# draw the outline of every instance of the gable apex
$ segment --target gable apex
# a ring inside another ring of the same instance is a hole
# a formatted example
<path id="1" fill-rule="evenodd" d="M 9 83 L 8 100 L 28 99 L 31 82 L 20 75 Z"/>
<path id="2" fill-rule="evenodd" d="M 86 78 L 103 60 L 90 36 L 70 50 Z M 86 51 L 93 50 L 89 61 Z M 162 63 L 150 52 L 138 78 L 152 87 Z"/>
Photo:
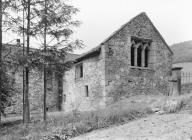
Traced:
<path id="1" fill-rule="evenodd" d="M 167 48 L 171 53 L 172 55 L 173 53 L 173 52 L 170 48 L 169 46 L 164 39 L 160 33 L 154 25 L 150 19 L 145 12 L 141 12 L 141 13 L 137 15 L 131 19 L 126 23 L 122 25 L 119 29 L 114 32 L 100 44 L 100 45 L 104 44 L 108 41 L 114 36 L 120 32 L 122 30 L 130 23 L 134 20 L 141 16 L 142 16 L 146 17 L 149 22 L 154 30 L 156 30 L 154 31 L 158 33 L 156 34 L 158 34 L 160 38 L 166 46 Z"/>
<path id="2" fill-rule="evenodd" d="M 108 41 L 115 35 L 119 32 L 125 27 L 132 21 L 138 17 L 138 16 L 147 15 L 145 14 L 147 13 L 143 12 L 139 14 L 134 17 L 120 27 L 119 29 L 115 31 L 100 44 L 102 44 L 106 43 Z"/>

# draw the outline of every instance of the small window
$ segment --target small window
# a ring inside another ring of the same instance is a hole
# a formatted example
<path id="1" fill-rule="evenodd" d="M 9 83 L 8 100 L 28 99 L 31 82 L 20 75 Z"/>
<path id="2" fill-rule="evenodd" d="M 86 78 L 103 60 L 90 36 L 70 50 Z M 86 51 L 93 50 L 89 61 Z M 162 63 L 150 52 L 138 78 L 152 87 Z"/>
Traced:
<path id="1" fill-rule="evenodd" d="M 76 70 L 75 68 L 76 74 L 76 78 L 79 78 L 83 77 L 83 63 L 76 65 Z"/>
<path id="2" fill-rule="evenodd" d="M 86 85 L 85 88 L 85 96 L 88 97 L 89 97 L 89 92 L 88 85 Z"/>
<path id="3" fill-rule="evenodd" d="M 137 66 L 140 67 L 141 67 L 142 57 L 142 46 L 139 46 L 137 50 Z"/>
<path id="4" fill-rule="evenodd" d="M 134 52 L 135 54 L 134 50 L 134 46 L 132 44 L 131 49 L 131 66 L 134 66 L 134 57 L 135 59 Z"/>
<path id="5" fill-rule="evenodd" d="M 148 46 L 145 50 L 145 67 L 148 67 L 148 54 L 149 56 L 148 52 L 149 54 Z"/>
<path id="6" fill-rule="evenodd" d="M 80 67 L 80 77 L 83 77 L 83 64 L 81 64 Z"/>

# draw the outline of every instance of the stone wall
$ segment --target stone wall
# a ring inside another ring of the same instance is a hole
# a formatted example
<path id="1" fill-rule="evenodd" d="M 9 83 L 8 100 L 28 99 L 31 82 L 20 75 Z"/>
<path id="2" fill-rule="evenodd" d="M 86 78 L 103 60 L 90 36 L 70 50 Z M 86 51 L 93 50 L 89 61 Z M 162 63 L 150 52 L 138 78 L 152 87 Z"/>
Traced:
<path id="1" fill-rule="evenodd" d="M 122 97 L 128 97 L 136 95 L 145 94 L 161 94 L 168 95 L 170 92 L 170 85 L 172 62 L 172 53 L 169 49 L 159 33 L 153 25 L 150 20 L 144 12 L 134 18 L 128 23 L 119 31 L 118 31 L 100 46 L 101 52 L 99 56 L 93 56 L 86 58 L 82 61 L 84 69 L 82 78 L 75 78 L 75 66 L 70 70 L 65 73 L 64 81 L 64 95 L 66 99 L 63 105 L 63 111 L 70 111 L 76 109 L 82 111 L 87 111 L 97 109 L 105 106 L 118 100 Z M 139 67 L 131 66 L 131 40 L 133 37 L 141 39 L 150 40 L 150 44 L 148 58 L 148 67 Z M 88 85 L 90 97 L 85 97 L 85 86 Z"/>
<path id="2" fill-rule="evenodd" d="M 29 96 L 30 108 L 31 112 L 42 112 L 43 106 L 43 72 L 36 70 L 30 70 L 29 79 Z M 22 113 L 23 103 L 23 74 L 22 69 L 19 69 L 14 72 L 14 75 L 12 75 L 13 73 L 11 72 L 9 72 L 9 73 L 14 80 L 13 87 L 14 91 L 12 99 L 13 100 L 12 105 L 12 106 L 7 108 L 7 113 L 17 113 L 21 114 Z M 57 80 L 54 73 L 50 74 L 50 72 L 47 78 L 47 102 L 47 106 L 48 110 L 56 110 L 57 98 L 58 94 L 57 93 Z"/>
<path id="3" fill-rule="evenodd" d="M 12 104 L 11 106 L 6 109 L 7 114 L 8 113 L 22 113 L 23 105 L 23 71 L 21 67 L 17 68 L 12 66 L 7 66 L 7 71 L 10 76 L 12 80 L 13 91 Z M 36 69 L 31 69 L 29 75 L 29 97 L 30 107 L 31 111 L 40 112 L 42 111 L 43 107 L 43 71 L 40 71 Z M 51 71 L 48 73 L 47 80 L 47 104 L 48 110 L 56 110 L 58 105 L 57 106 L 58 100 L 58 78 L 60 78 L 56 76 L 55 72 Z M 8 44 L 4 44 L 3 49 L 3 59 L 8 62 L 12 63 L 13 59 L 11 58 L 19 55 L 17 54 L 22 54 L 22 46 L 21 48 L 19 44 L 12 44 L 14 45 Z"/>
<path id="4" fill-rule="evenodd" d="M 64 78 L 64 85 L 63 90 L 64 88 L 63 94 L 66 98 L 67 99 L 64 98 L 63 106 L 63 110 L 66 112 L 74 110 L 86 111 L 95 110 L 104 107 L 105 104 L 104 99 L 104 90 L 105 86 L 104 79 L 104 60 L 102 56 L 102 52 L 97 56 L 91 57 L 84 60 L 78 63 L 71 69 L 65 73 Z M 75 66 L 79 64 L 80 63 L 84 64 L 83 65 L 83 77 L 79 78 L 78 79 L 75 75 Z M 86 97 L 85 85 L 86 86 L 88 86 L 89 93 L 89 97 Z"/>
<path id="5" fill-rule="evenodd" d="M 169 80 L 171 75 L 172 59 L 172 55 L 170 51 L 165 44 L 157 31 L 155 30 L 148 17 L 143 13 L 138 16 L 132 20 L 122 29 L 111 38 L 104 44 L 106 58 L 105 56 L 105 62 L 106 92 L 111 99 L 109 100 L 116 100 L 123 96 L 121 95 L 127 96 L 131 96 L 137 94 L 143 94 L 141 93 L 148 94 L 152 93 L 154 94 L 158 93 L 167 94 L 170 92 L 169 85 Z M 149 67 L 145 68 L 131 67 L 130 63 L 131 57 L 130 58 L 131 51 L 130 53 L 131 47 L 131 38 L 132 36 L 145 39 L 149 39 L 152 41 L 151 46 L 149 50 Z"/>

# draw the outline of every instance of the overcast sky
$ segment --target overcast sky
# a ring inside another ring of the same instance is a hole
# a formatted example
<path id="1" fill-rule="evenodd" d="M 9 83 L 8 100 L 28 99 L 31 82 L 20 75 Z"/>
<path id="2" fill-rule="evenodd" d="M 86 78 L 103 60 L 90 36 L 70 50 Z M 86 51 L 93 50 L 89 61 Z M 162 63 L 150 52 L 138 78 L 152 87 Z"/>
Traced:
<path id="1" fill-rule="evenodd" d="M 100 43 L 106 38 L 113 32 L 132 18 L 142 12 L 146 12 L 149 17 L 160 32 L 168 44 L 171 45 L 175 43 L 181 42 L 189 40 L 192 40 L 192 0 L 73 0 L 73 4 L 80 9 L 80 13 L 78 15 L 78 19 L 82 21 L 82 25 L 76 32 L 76 36 L 84 41 L 87 46 L 85 50 L 88 50 L 96 46 Z"/>
<path id="2" fill-rule="evenodd" d="M 106 38 L 113 32 L 132 18 L 142 12 L 146 12 L 149 17 L 160 32 L 168 44 L 171 45 L 175 43 L 181 42 L 189 40 L 192 40 L 192 0 L 72 0 L 73 5 L 80 9 L 80 11 L 76 17 L 82 22 L 82 25 L 76 30 L 74 38 L 76 37 L 83 40 L 86 46 L 87 47 L 80 51 L 76 51 L 76 53 L 80 53 L 88 50 L 96 46 L 100 43 Z M 10 35 L 6 35 L 4 40 L 10 40 Z"/>

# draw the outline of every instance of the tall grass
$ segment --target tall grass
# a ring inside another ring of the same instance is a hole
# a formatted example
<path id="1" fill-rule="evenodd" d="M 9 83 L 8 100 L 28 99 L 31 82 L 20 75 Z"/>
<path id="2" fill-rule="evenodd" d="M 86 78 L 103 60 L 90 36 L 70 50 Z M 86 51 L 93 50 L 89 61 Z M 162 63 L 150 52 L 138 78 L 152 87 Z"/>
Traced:
<path id="1" fill-rule="evenodd" d="M 192 108 L 192 95 L 186 95 L 177 97 L 155 96 L 136 96 L 132 98 L 126 99 L 121 100 L 114 104 L 110 105 L 104 109 L 90 112 L 78 112 L 76 109 L 69 114 L 66 114 L 62 112 L 53 112 L 48 115 L 48 119 L 46 124 L 42 122 L 42 116 L 34 116 L 30 125 L 27 129 L 20 125 L 15 125 L 11 127 L 0 129 L 0 140 L 19 140 L 23 139 L 28 140 L 50 140 L 52 139 L 65 140 L 97 129 L 110 127 L 114 125 L 118 125 L 126 123 L 140 118 L 145 117 L 152 113 L 153 113 L 152 109 L 154 105 L 162 110 L 166 113 L 174 113 L 179 111 L 185 108 Z M 174 102 L 168 102 L 172 100 Z"/>
<path id="2" fill-rule="evenodd" d="M 101 110 L 89 112 L 82 112 L 74 111 L 70 114 L 66 114 L 59 112 L 53 113 L 49 115 L 46 126 L 43 122 L 41 122 L 38 116 L 38 118 L 33 118 L 33 120 L 28 129 L 26 129 L 20 125 L 11 128 L 7 128 L 7 132 L 4 129 L 4 136 L 0 138 L 3 140 L 19 140 L 23 138 L 24 139 L 36 140 L 43 139 L 66 139 L 77 136 L 81 134 L 85 133 L 101 128 L 105 128 L 113 125 L 122 124 L 142 117 L 146 117 L 148 114 L 152 113 L 150 109 L 147 106 L 139 104 L 126 104 L 118 103 Z M 0 135 L 3 134 L 1 131 Z"/>

